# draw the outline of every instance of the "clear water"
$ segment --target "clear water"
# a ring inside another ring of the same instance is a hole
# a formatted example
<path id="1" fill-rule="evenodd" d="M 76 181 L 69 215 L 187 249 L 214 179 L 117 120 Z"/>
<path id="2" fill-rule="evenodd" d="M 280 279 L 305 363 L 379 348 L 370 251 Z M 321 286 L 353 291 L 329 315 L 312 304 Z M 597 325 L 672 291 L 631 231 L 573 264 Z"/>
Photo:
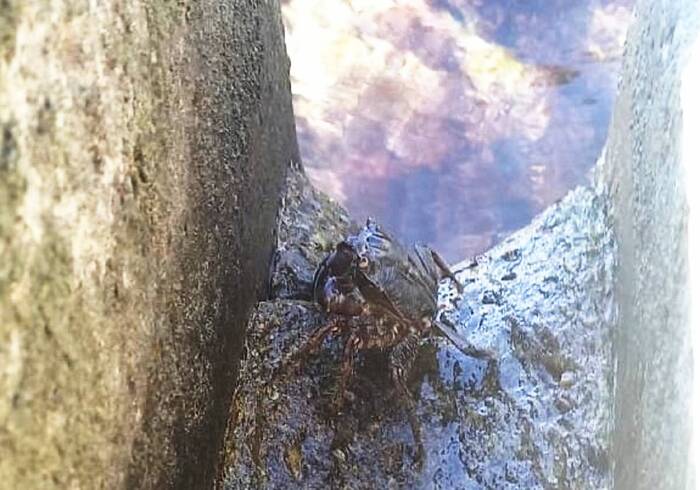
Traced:
<path id="1" fill-rule="evenodd" d="M 292 87 L 302 157 L 313 183 L 346 206 L 358 221 L 372 215 L 406 241 L 429 242 L 452 262 L 482 252 L 525 224 L 576 185 L 585 182 L 603 146 L 607 133 L 626 28 L 632 17 L 632 0 L 539 0 L 526 2 L 511 0 L 429 0 L 405 2 L 378 0 L 289 0 L 283 4 L 288 49 L 292 64 Z"/>

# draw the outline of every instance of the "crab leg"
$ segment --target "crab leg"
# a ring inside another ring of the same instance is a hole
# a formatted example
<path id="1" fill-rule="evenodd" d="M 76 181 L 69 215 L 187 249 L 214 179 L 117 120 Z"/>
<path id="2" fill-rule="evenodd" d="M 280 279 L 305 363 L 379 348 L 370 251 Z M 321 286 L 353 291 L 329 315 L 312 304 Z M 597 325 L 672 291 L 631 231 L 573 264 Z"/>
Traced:
<path id="1" fill-rule="evenodd" d="M 459 292 L 462 293 L 463 291 L 463 286 L 457 279 L 455 275 L 451 270 L 443 258 L 434 250 L 430 249 L 431 254 L 433 259 L 435 263 L 438 267 L 442 274 L 442 278 L 448 277 L 455 283 Z"/>
<path id="2" fill-rule="evenodd" d="M 325 338 L 330 334 L 334 336 L 338 335 L 344 330 L 345 322 L 340 318 L 333 318 L 324 325 L 316 329 L 310 337 L 300 349 L 294 353 L 290 355 L 287 361 L 283 362 L 281 369 L 285 370 L 290 368 L 299 366 L 309 356 L 317 351 Z"/>
<path id="3" fill-rule="evenodd" d="M 416 462 L 422 465 L 425 456 L 421 432 L 421 427 L 416 415 L 416 404 L 408 388 L 406 383 L 410 369 L 414 362 L 417 354 L 418 346 L 420 340 L 417 334 L 411 334 L 398 344 L 392 351 L 390 357 L 390 362 L 392 379 L 399 394 L 401 400 L 407 411 L 417 451 L 415 458 Z"/>
<path id="4" fill-rule="evenodd" d="M 344 402 L 346 389 L 350 378 L 353 372 L 356 351 L 362 348 L 362 340 L 356 331 L 355 333 L 351 334 L 345 344 L 344 350 L 337 396 L 334 404 L 337 412 L 339 412 Z"/>

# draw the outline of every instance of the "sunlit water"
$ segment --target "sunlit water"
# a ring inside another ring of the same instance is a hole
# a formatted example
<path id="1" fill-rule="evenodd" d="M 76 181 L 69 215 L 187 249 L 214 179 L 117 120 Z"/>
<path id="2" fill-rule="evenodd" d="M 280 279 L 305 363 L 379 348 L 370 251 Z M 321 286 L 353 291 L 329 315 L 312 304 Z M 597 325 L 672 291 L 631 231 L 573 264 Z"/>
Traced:
<path id="1" fill-rule="evenodd" d="M 288 48 L 292 64 L 292 88 L 302 157 L 314 184 L 346 206 L 358 221 L 371 214 L 406 240 L 431 243 L 452 262 L 483 251 L 528 222 L 533 216 L 585 180 L 605 141 L 626 29 L 631 18 L 632 0 L 540 0 L 525 2 L 510 0 L 420 0 L 399 2 L 386 0 L 289 0 L 283 4 Z"/>

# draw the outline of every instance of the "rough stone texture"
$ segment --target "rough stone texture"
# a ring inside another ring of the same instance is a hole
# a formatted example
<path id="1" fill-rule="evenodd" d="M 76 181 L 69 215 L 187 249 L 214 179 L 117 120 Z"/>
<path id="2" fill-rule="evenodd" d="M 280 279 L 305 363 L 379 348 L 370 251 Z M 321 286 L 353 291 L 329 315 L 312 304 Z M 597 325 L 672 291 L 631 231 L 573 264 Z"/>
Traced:
<path id="1" fill-rule="evenodd" d="M 0 1 L 0 362 L 0 487 L 7 488 L 207 488 L 218 473 L 221 445 L 245 321 L 253 304 L 265 292 L 279 191 L 288 161 L 298 159 L 278 2 L 270 1 L 139 2 L 134 0 L 97 2 Z"/>
<path id="2" fill-rule="evenodd" d="M 286 179 L 284 195 L 278 217 L 277 245 L 271 268 L 270 285 L 270 296 L 281 299 L 299 299 L 308 298 L 312 295 L 313 275 L 316 267 L 338 242 L 358 226 L 351 221 L 346 211 L 324 194 L 313 187 L 298 163 L 293 163 Z"/>
<path id="3" fill-rule="evenodd" d="M 638 21 L 629 31 L 621 83 L 608 142 L 605 162 L 599 172 L 599 181 L 610 189 L 615 233 L 620 248 L 616 292 L 620 315 L 614 340 L 617 367 L 615 399 L 615 487 L 625 489 L 687 489 L 689 429 L 688 395 L 691 387 L 691 361 L 687 285 L 687 212 L 680 159 L 681 114 L 679 92 L 681 71 L 700 24 L 700 4 L 694 0 L 640 0 L 637 6 Z"/>
<path id="4" fill-rule="evenodd" d="M 474 262 L 464 262 L 458 275 L 466 289 L 453 307 L 449 290 L 442 291 L 443 318 L 452 321 L 473 344 L 498 352 L 498 370 L 464 355 L 441 337 L 424 346 L 415 369 L 412 386 L 428 458 L 421 469 L 411 465 L 415 447 L 407 417 L 394 396 L 383 355 L 363 354 L 351 387 L 354 398 L 339 415 L 328 410 L 338 371 L 340 342 L 327 341 L 319 354 L 294 375 L 273 371 L 323 321 L 324 315 L 308 299 L 308 279 L 319 254 L 309 254 L 309 237 L 325 234 L 327 226 L 312 227 L 319 210 L 295 214 L 303 232 L 289 233 L 284 252 L 306 260 L 279 260 L 272 276 L 279 278 L 276 298 L 260 304 L 250 321 L 239 385 L 235 393 L 226 444 L 226 488 L 610 488 L 687 488 L 689 427 L 688 398 L 691 358 L 687 317 L 687 214 L 679 164 L 679 73 L 700 21 L 698 4 L 688 0 L 640 1 L 628 43 L 620 91 L 605 157 L 596 171 L 596 186 L 575 191 L 528 226 Z M 333 242 L 341 230 L 335 229 L 313 243 Z M 294 274 L 278 266 L 293 261 Z"/>
<path id="5" fill-rule="evenodd" d="M 321 351 L 297 373 L 281 374 L 273 370 L 323 322 L 323 314 L 312 302 L 280 298 L 261 303 L 250 320 L 238 387 L 234 395 L 226 451 L 226 488 L 603 488 L 611 486 L 610 437 L 612 414 L 612 378 L 610 329 L 616 317 L 613 299 L 614 246 L 603 202 L 592 190 L 580 188 L 536 219 L 533 223 L 473 263 L 464 262 L 458 275 L 466 289 L 459 299 L 444 285 L 442 314 L 473 343 L 499 353 L 498 369 L 490 369 L 487 363 L 464 355 L 444 338 L 436 337 L 422 348 L 410 387 L 418 402 L 417 412 L 428 457 L 422 468 L 413 466 L 415 447 L 407 415 L 401 407 L 390 382 L 385 357 L 380 353 L 361 354 L 356 376 L 350 387 L 355 396 L 339 416 L 329 409 L 338 376 L 341 341 L 327 341 Z M 315 225 L 316 207 L 308 206 L 313 212 L 295 211 L 297 232 L 288 236 L 323 236 L 315 242 L 324 243 L 334 240 L 339 231 Z M 310 241 L 287 242 L 286 250 L 297 248 L 302 256 Z M 303 282 L 313 269 L 296 274 Z"/>
<path id="6" fill-rule="evenodd" d="M 415 447 L 408 420 L 392 392 L 383 355 L 363 354 L 351 387 L 355 397 L 338 416 L 328 408 L 337 379 L 341 342 L 327 341 L 319 354 L 293 375 L 273 371 L 284 358 L 297 349 L 325 317 L 308 299 L 308 281 L 320 248 L 309 244 L 333 242 L 342 230 L 313 225 L 317 216 L 330 217 L 317 209 L 295 213 L 301 232 L 288 232 L 283 253 L 303 259 L 278 260 L 272 276 L 277 279 L 276 297 L 259 305 L 250 321 L 239 385 L 234 395 L 227 439 L 224 488 L 649 488 L 688 488 L 689 393 L 691 357 L 687 319 L 687 214 L 679 164 L 679 75 L 689 45 L 698 33 L 700 6 L 691 0 L 639 0 L 636 24 L 630 32 L 619 96 L 604 161 L 596 170 L 595 187 L 577 189 L 525 228 L 477 260 L 464 263 L 458 276 L 465 284 L 464 294 L 457 299 L 447 290 L 442 292 L 443 318 L 452 321 L 473 344 L 498 352 L 498 370 L 464 355 L 441 337 L 423 347 L 411 382 L 428 457 L 422 469 L 411 465 Z M 294 263 L 293 273 L 282 267 Z"/>

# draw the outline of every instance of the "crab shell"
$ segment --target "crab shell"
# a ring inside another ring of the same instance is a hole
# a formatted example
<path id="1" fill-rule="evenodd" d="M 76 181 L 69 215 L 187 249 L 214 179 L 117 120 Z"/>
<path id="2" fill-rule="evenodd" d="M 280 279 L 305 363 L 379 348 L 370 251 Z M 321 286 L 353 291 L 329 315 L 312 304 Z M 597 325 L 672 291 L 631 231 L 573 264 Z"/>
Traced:
<path id="1" fill-rule="evenodd" d="M 383 307 L 394 315 L 411 322 L 430 323 L 437 310 L 436 293 L 441 275 L 432 257 L 432 250 L 422 245 L 416 245 L 407 250 L 395 239 L 383 230 L 370 218 L 366 225 L 357 235 L 349 237 L 346 242 L 352 249 L 356 257 L 353 262 L 352 273 L 354 282 L 367 303 Z"/>

